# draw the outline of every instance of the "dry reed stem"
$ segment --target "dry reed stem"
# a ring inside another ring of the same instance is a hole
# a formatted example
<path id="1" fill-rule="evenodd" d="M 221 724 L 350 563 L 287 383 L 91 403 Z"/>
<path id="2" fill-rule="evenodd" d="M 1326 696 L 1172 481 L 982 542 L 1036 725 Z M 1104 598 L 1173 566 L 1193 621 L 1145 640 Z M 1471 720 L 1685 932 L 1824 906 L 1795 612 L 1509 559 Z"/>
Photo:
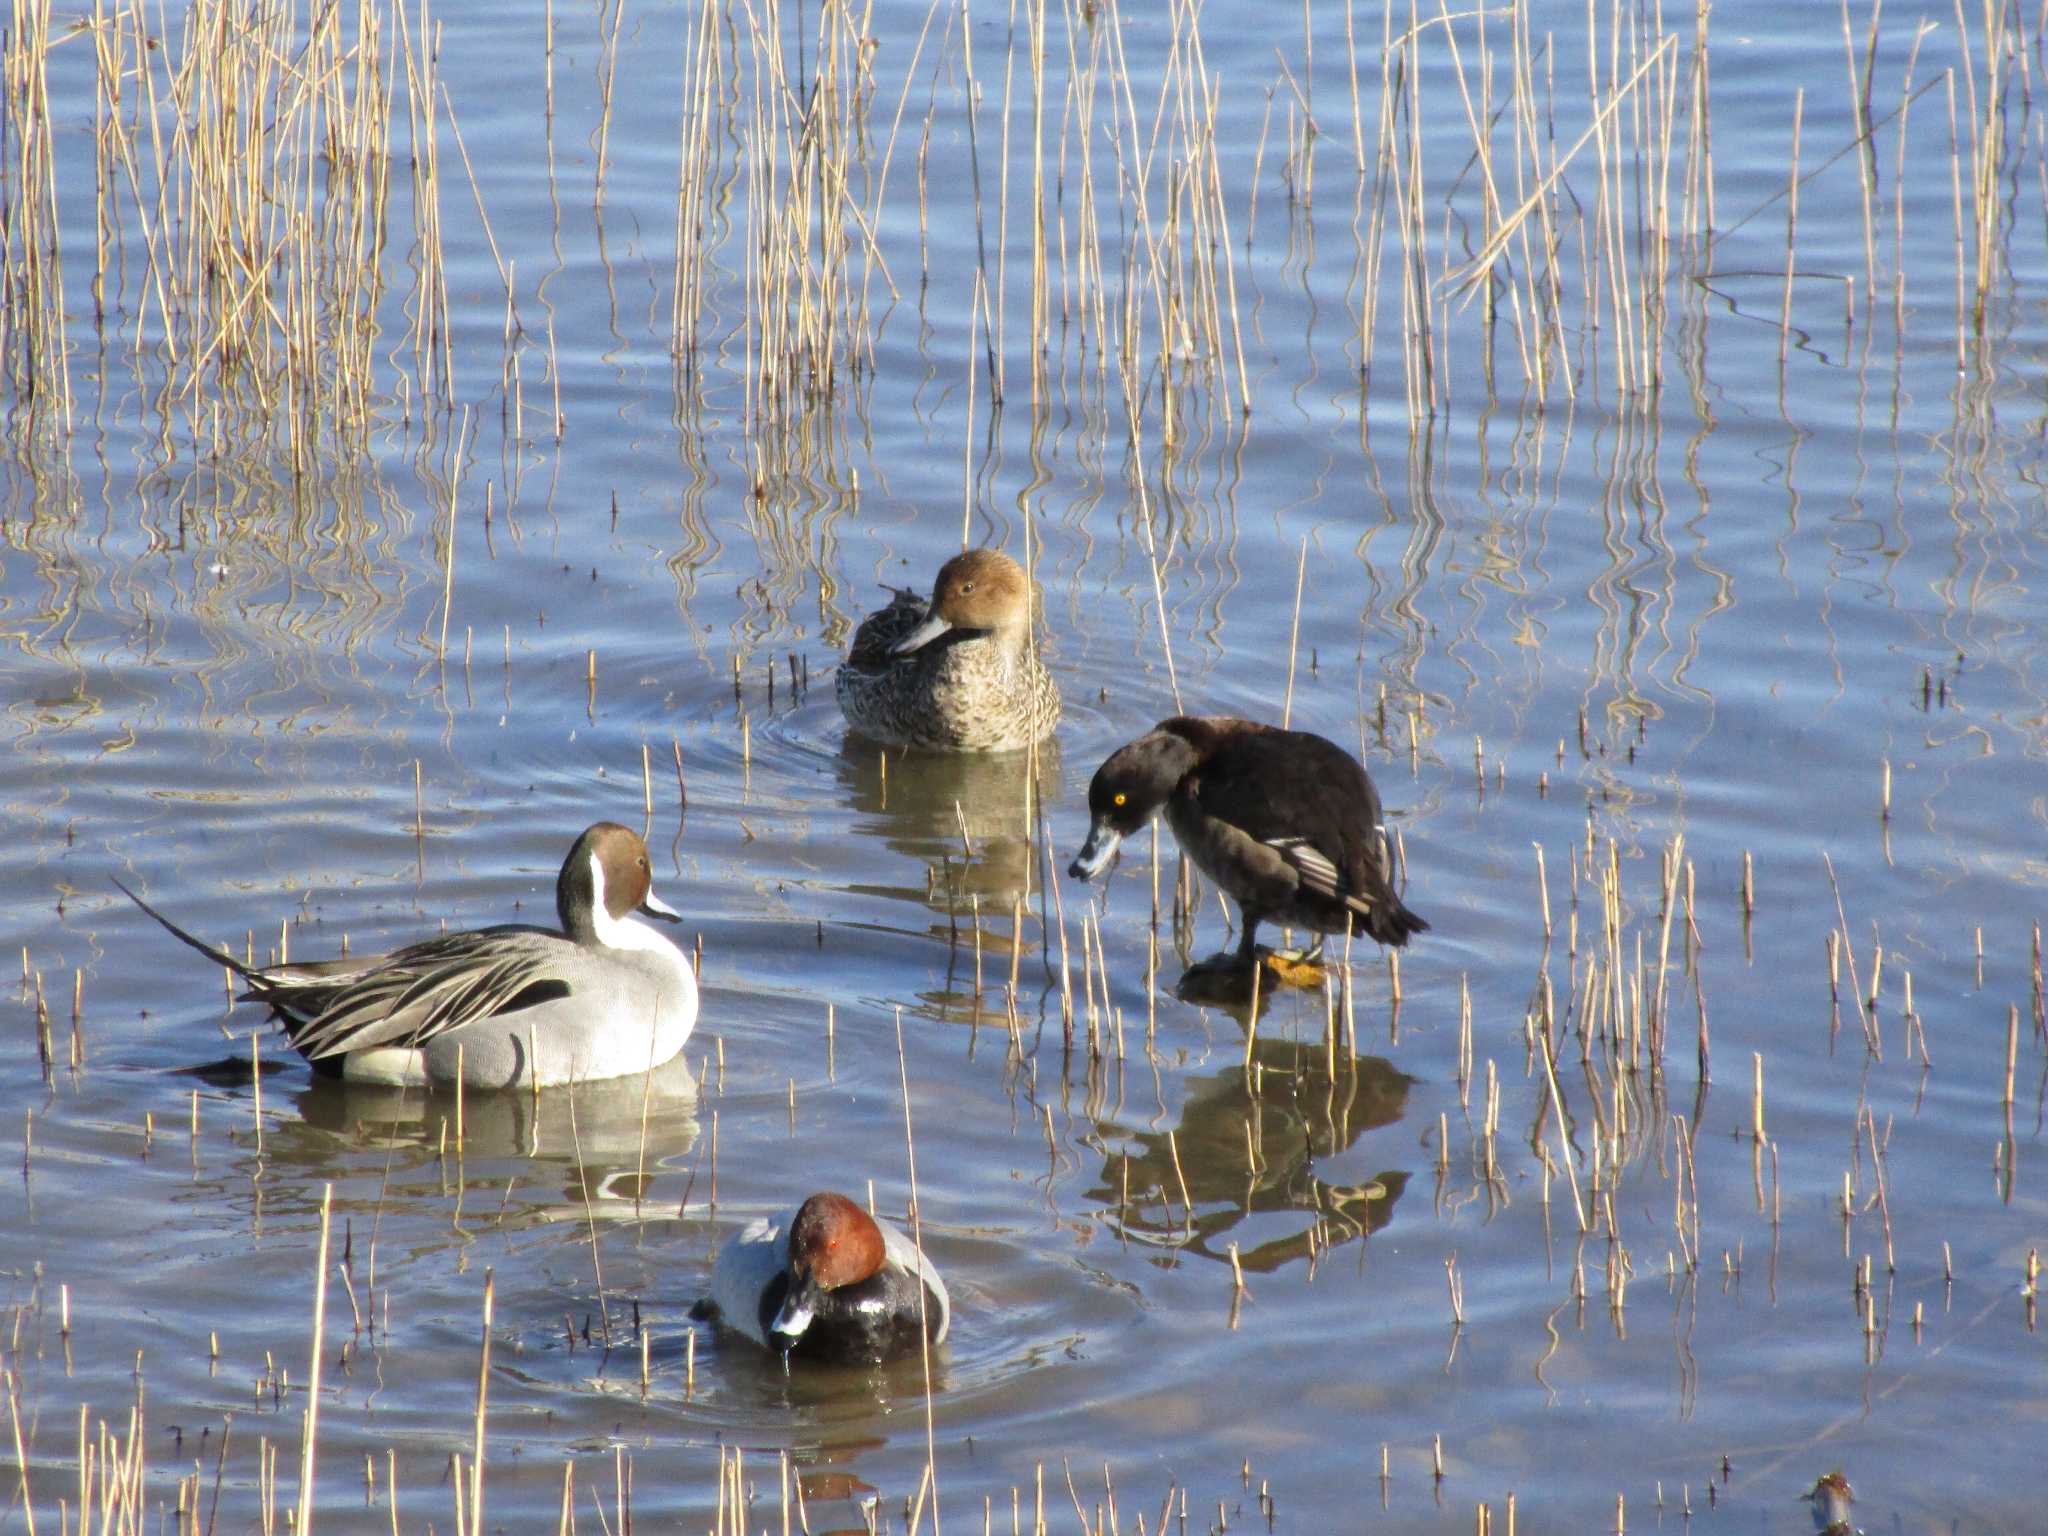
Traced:
<path id="1" fill-rule="evenodd" d="M 900 1006 L 895 1009 L 895 1029 L 899 1062 L 899 1082 L 903 1111 L 913 1244 L 921 1266 L 924 1261 L 921 1234 L 921 1204 L 918 1194 L 911 1106 L 907 1072 L 907 1059 Z M 925 1311 L 927 1287 L 921 1282 L 918 1287 L 920 1346 L 923 1380 L 927 1458 L 924 1476 L 932 1488 L 934 1536 L 938 1536 L 940 1520 L 936 1481 L 935 1426 L 931 1365 L 930 1332 Z"/>
<path id="2" fill-rule="evenodd" d="M 1455 290 L 1469 295 L 1481 279 L 1485 278 L 1523 222 L 1532 213 L 1586 143 L 1604 131 L 1608 122 L 1649 71 L 1676 45 L 1676 37 L 1667 37 L 1601 105 L 1594 119 L 1518 207 L 1507 216 L 1476 257 L 1441 280 Z"/>
<path id="3" fill-rule="evenodd" d="M 310 1532 L 313 1519 L 318 1415 L 324 1354 L 324 1328 L 333 1187 L 331 1182 L 323 1183 L 307 1391 L 307 1402 L 303 1422 L 295 1532 Z"/>
<path id="4" fill-rule="evenodd" d="M 1290 727 L 1292 698 L 1298 657 L 1298 645 L 1300 622 L 1305 585 L 1307 542 L 1305 535 L 1300 542 L 1298 561 L 1296 590 L 1294 599 L 1288 656 L 1288 671 L 1283 703 L 1281 727 L 1284 731 Z"/>

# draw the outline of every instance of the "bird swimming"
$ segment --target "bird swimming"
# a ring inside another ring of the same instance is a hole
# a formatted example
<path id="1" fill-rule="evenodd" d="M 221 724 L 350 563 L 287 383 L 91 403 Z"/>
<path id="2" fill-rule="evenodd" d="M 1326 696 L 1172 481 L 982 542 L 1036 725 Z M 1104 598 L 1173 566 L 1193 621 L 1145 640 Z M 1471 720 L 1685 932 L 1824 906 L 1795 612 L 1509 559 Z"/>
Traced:
<path id="1" fill-rule="evenodd" d="M 119 881 L 115 885 L 177 938 L 237 974 L 249 985 L 242 997 L 269 1005 L 293 1046 L 321 1072 L 351 1080 L 395 1084 L 447 1084 L 459 1080 L 469 1087 L 547 1086 L 643 1072 L 678 1055 L 697 1021 L 698 987 L 689 956 L 635 913 L 679 921 L 681 915 L 653 896 L 650 860 L 641 836 L 616 822 L 597 822 L 581 834 L 564 860 L 555 887 L 560 930 L 516 923 L 444 934 L 388 953 L 256 966 L 193 936 Z"/>
<path id="2" fill-rule="evenodd" d="M 751 1340 L 791 1358 L 871 1365 L 916 1347 L 921 1337 L 937 1346 L 950 1328 L 950 1297 L 936 1268 L 894 1224 L 879 1220 L 845 1195 L 821 1190 L 791 1210 L 752 1221 L 721 1248 L 715 1263 L 708 1313 Z"/>
<path id="3" fill-rule="evenodd" d="M 892 602 L 863 621 L 834 683 L 844 717 L 857 732 L 883 745 L 958 752 L 997 752 L 1027 747 L 1052 732 L 1062 710 L 1058 687 L 1030 646 L 1031 586 L 1025 570 L 1008 554 L 980 547 L 955 556 L 940 567 L 929 604 L 912 591 L 896 590 Z"/>

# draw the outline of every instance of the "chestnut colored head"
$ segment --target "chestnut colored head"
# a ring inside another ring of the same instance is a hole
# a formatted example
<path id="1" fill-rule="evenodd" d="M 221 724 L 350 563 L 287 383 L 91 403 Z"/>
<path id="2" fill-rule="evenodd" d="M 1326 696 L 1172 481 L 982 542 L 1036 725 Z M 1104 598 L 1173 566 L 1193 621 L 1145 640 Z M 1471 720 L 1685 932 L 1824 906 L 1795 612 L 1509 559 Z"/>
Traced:
<path id="1" fill-rule="evenodd" d="M 823 1191 L 809 1197 L 798 1210 L 789 1233 L 790 1271 L 797 1284 L 808 1281 L 827 1291 L 864 1281 L 880 1270 L 886 1254 L 881 1230 L 866 1210 L 844 1195 Z"/>
<path id="2" fill-rule="evenodd" d="M 881 1269 L 887 1253 L 881 1231 L 870 1215 L 852 1200 L 837 1193 L 819 1192 L 806 1199 L 791 1224 L 788 1239 L 788 1285 L 779 1310 L 769 1326 L 769 1336 L 787 1356 L 809 1328 L 829 1292 L 867 1281 Z"/>

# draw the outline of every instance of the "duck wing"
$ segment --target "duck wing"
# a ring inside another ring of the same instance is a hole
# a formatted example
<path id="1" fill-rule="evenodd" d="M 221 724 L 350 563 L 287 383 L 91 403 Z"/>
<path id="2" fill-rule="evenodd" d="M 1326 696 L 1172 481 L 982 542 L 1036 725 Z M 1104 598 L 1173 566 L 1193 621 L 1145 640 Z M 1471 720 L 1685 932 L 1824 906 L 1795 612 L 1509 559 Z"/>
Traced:
<path id="1" fill-rule="evenodd" d="M 1341 903 L 1360 915 L 1362 929 L 1383 943 L 1398 944 L 1429 925 L 1403 906 L 1391 883 L 1391 864 L 1382 827 L 1383 811 L 1375 787 L 1359 762 L 1336 744 L 1311 733 L 1267 729 L 1236 733 L 1224 738 L 1191 777 L 1187 789 L 1204 813 L 1273 848 L 1295 872 L 1303 891 Z"/>
<path id="2" fill-rule="evenodd" d="M 267 1004 L 279 1015 L 294 1046 L 309 1059 L 386 1046 L 417 1047 L 448 1030 L 569 993 L 568 982 L 558 974 L 556 947 L 570 942 L 549 929 L 521 925 L 504 926 L 437 937 L 339 972 L 330 963 L 276 967 L 250 974 L 250 998 Z"/>
<path id="3" fill-rule="evenodd" d="M 847 665 L 861 671 L 879 672 L 902 660 L 892 655 L 893 647 L 925 623 L 929 615 L 929 605 L 923 596 L 909 589 L 890 588 L 892 598 L 889 604 L 868 616 L 857 628 L 847 659 Z"/>
<path id="4" fill-rule="evenodd" d="M 570 994 L 570 984 L 558 972 L 559 946 L 571 944 L 562 934 L 540 926 L 513 924 L 441 936 L 389 953 L 257 967 L 193 935 L 115 878 L 117 888 L 179 940 L 242 977 L 249 987 L 239 1000 L 261 1002 L 274 1010 L 294 1047 L 309 1059 L 388 1045 L 417 1046 L 436 1035 L 474 1021 Z"/>

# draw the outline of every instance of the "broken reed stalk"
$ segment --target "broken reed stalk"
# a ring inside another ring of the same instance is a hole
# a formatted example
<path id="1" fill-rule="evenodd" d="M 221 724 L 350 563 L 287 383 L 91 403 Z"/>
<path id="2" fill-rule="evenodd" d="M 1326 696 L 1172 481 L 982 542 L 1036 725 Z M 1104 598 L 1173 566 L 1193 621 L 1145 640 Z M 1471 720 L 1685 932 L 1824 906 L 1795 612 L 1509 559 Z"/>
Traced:
<path id="1" fill-rule="evenodd" d="M 612 1340 L 607 1295 L 603 1278 L 594 1212 L 590 1195 L 590 1182 L 586 1177 L 575 1104 L 575 1095 L 573 1091 L 562 1095 L 567 1103 L 578 1182 L 582 1196 L 592 1256 L 594 1278 L 597 1287 L 603 1336 L 608 1348 Z M 713 1201 L 715 1205 L 716 1136 L 714 1114 L 713 1167 Z"/>
<path id="2" fill-rule="evenodd" d="M 921 1202 L 918 1194 L 911 1104 L 907 1070 L 907 1057 L 902 1026 L 902 1011 L 899 1005 L 895 1010 L 895 1029 L 899 1062 L 899 1077 L 906 1145 L 906 1162 L 909 1184 L 912 1239 L 921 1267 L 924 1262 L 921 1235 Z M 925 1474 L 932 1491 L 935 1536 L 939 1522 L 936 1481 L 935 1422 L 931 1367 L 930 1332 L 926 1315 L 927 1285 L 917 1285 L 921 1359 L 923 1376 L 927 1458 Z"/>
<path id="3" fill-rule="evenodd" d="M 1581 1233 L 1590 1230 L 1585 1207 L 1578 1188 L 1575 1165 L 1565 1122 L 1565 1113 L 1547 1029 L 1539 1029 L 1538 1034 L 1546 1076 L 1557 1121 L 1558 1140 Z"/>
<path id="4" fill-rule="evenodd" d="M 323 1184 L 308 1379 L 307 1402 L 303 1417 L 298 1496 L 294 1530 L 302 1536 L 311 1531 L 314 1506 L 317 1426 L 324 1352 L 324 1325 L 333 1187 L 331 1181 Z"/>
<path id="5" fill-rule="evenodd" d="M 1168 1131 L 1168 1141 L 1170 1156 L 1182 1202 L 1184 1232 L 1187 1239 L 1191 1241 L 1194 1235 L 1193 1206 L 1177 1146 L 1177 1133 L 1173 1130 Z"/>
<path id="6" fill-rule="evenodd" d="M 2031 970 L 2030 975 L 2034 1030 L 2048 1043 L 2048 990 L 2044 990 L 2043 950 L 2041 926 L 2037 920 L 2032 926 Z M 1909 978 L 1908 982 L 1907 1007 L 1911 1011 Z"/>
<path id="7" fill-rule="evenodd" d="M 1254 952 L 1252 981 L 1248 1014 L 1248 1022 L 1244 1061 L 1244 1069 L 1248 1077 L 1252 1070 L 1257 1039 L 1264 964 Z"/>
<path id="8" fill-rule="evenodd" d="M 1655 1000 L 1651 1016 L 1652 1024 L 1651 1066 L 1653 1071 L 1661 1071 L 1665 1036 L 1666 1004 L 1671 926 L 1677 899 L 1677 883 L 1683 863 L 1685 838 L 1682 832 L 1674 835 L 1667 851 Z"/>
<path id="9" fill-rule="evenodd" d="M 468 1506 L 471 1527 L 470 1536 L 484 1536 L 484 1492 L 483 1473 L 486 1451 L 486 1417 L 494 1305 L 494 1271 L 487 1267 L 484 1282 L 478 1370 Z"/>
<path id="10" fill-rule="evenodd" d="M 1296 673 L 1301 612 L 1305 587 L 1307 539 L 1304 535 L 1300 543 L 1288 658 L 1288 669 L 1283 705 L 1281 727 L 1284 731 L 1290 727 L 1292 698 Z"/>
<path id="11" fill-rule="evenodd" d="M 1786 195 L 1787 211 L 1785 245 L 1785 273 L 1782 297 L 1780 339 L 1778 361 L 1781 371 L 1787 362 L 1791 326 L 1792 295 L 1795 278 L 1798 207 L 1800 148 L 1803 120 L 1804 86 L 1796 90 L 1792 129 L 1790 160 Z"/>

